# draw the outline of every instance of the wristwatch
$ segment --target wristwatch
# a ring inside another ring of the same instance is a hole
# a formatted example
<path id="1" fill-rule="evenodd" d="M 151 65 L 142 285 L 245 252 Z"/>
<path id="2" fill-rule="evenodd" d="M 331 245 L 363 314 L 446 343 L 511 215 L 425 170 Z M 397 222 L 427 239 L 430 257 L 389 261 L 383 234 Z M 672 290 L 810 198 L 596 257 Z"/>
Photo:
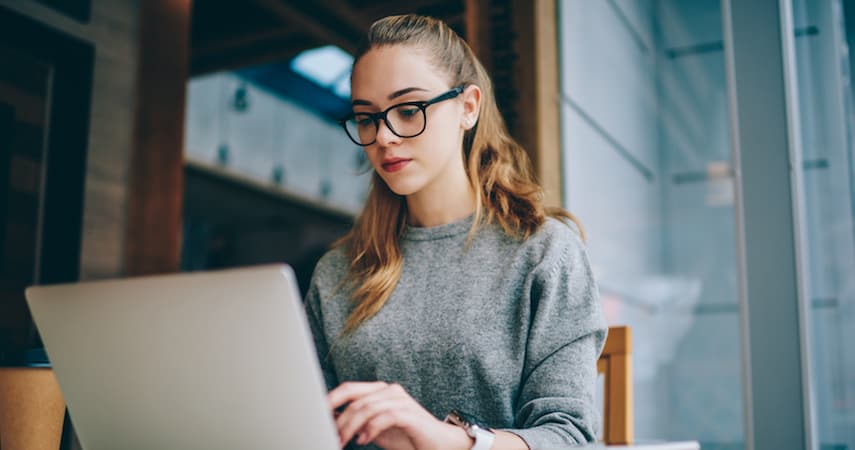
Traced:
<path id="1" fill-rule="evenodd" d="M 495 433 L 487 426 L 473 416 L 460 411 L 456 409 L 452 409 L 445 419 L 445 422 L 461 427 L 475 442 L 470 450 L 489 450 L 495 438 Z"/>

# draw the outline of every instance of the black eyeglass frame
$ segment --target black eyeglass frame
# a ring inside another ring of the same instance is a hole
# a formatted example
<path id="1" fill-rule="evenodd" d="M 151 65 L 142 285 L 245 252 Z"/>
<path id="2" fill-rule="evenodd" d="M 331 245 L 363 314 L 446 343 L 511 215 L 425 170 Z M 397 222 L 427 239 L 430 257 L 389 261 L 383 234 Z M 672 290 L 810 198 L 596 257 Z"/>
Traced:
<path id="1" fill-rule="evenodd" d="M 372 113 L 363 112 L 350 114 L 346 117 L 338 122 L 342 127 L 349 138 L 353 142 L 357 145 L 365 147 L 374 144 L 379 130 L 379 122 L 382 119 L 390 131 L 397 136 L 403 138 L 413 138 L 418 136 L 425 131 L 427 122 L 426 112 L 426 108 L 431 105 L 454 98 L 462 94 L 464 90 L 464 85 L 459 85 L 446 92 L 426 101 L 414 101 L 395 104 L 380 112 Z M 396 108 L 407 105 L 419 107 L 424 119 L 422 127 L 420 131 L 411 135 L 404 135 L 397 133 L 387 120 L 387 116 L 388 112 Z M 372 141 L 364 144 L 357 141 L 350 133 L 347 128 L 347 122 L 357 116 L 366 116 L 372 120 L 375 126 L 375 136 Z"/>

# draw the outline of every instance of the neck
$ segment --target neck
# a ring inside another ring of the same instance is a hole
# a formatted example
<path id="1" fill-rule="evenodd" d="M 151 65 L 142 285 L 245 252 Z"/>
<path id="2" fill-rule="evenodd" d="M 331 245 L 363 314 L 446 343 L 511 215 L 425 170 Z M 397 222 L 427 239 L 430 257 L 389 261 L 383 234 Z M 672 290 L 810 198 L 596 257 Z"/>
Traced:
<path id="1" fill-rule="evenodd" d="M 407 196 L 408 221 L 410 225 L 421 227 L 431 227 L 459 221 L 470 215 L 475 211 L 476 203 L 476 196 L 463 169 L 462 161 L 458 170 L 453 170 L 447 177 L 439 177 L 432 183 L 416 193 Z"/>

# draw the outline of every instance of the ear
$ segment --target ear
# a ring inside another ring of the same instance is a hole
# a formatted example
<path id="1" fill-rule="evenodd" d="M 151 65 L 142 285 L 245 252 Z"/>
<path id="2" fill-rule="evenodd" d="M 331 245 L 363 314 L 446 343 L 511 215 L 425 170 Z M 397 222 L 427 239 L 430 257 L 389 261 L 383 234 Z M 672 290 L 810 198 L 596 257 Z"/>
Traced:
<path id="1" fill-rule="evenodd" d="M 481 94 L 480 88 L 476 85 L 473 84 L 466 87 L 461 95 L 463 102 L 463 112 L 461 126 L 466 130 L 473 128 L 477 122 L 480 110 Z"/>

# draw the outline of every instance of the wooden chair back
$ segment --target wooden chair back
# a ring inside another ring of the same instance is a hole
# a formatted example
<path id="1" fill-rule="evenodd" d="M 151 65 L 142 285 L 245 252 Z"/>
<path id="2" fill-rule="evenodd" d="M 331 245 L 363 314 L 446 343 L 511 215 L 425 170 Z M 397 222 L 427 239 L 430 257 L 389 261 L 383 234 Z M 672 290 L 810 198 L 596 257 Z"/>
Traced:
<path id="1" fill-rule="evenodd" d="M 604 392 L 604 401 L 603 440 L 608 445 L 631 445 L 633 441 L 633 407 L 632 382 L 631 331 L 628 326 L 609 327 L 605 346 L 597 364 L 598 373 L 604 374 L 605 381 Z"/>
<path id="2" fill-rule="evenodd" d="M 0 449 L 5 450 L 25 449 L 32 450 L 56 450 L 60 447 L 65 413 L 64 399 L 52 370 L 48 368 L 0 368 Z"/>

